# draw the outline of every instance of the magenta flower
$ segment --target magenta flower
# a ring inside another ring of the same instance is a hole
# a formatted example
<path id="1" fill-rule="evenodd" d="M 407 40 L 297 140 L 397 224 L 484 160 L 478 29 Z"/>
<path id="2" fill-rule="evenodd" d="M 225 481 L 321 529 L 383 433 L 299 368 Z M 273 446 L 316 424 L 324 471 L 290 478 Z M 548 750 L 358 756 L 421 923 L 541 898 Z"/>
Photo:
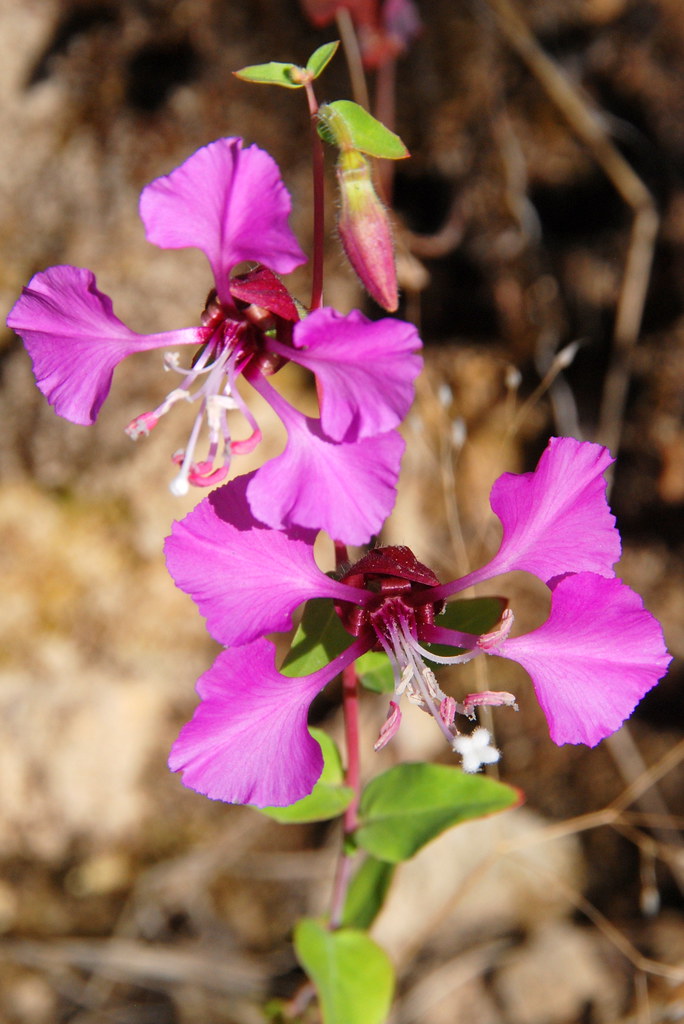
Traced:
<path id="1" fill-rule="evenodd" d="M 394 670 L 396 693 L 378 746 L 383 746 L 399 726 L 401 695 L 430 712 L 469 770 L 497 757 L 483 730 L 469 744 L 454 725 L 455 713 L 470 715 L 478 703 L 513 704 L 512 694 L 473 695 L 460 705 L 442 692 L 428 663 L 457 664 L 486 653 L 518 661 L 528 671 L 555 742 L 594 745 L 618 728 L 648 690 L 664 675 L 669 661 L 659 624 L 643 607 L 640 597 L 614 577 L 613 567 L 620 554 L 620 539 L 606 501 L 603 473 L 612 460 L 606 448 L 565 438 L 552 438 L 534 473 L 502 475 L 493 486 L 491 504 L 504 529 L 499 551 L 485 567 L 445 585 L 404 546 L 372 550 L 338 580 L 321 572 L 313 557 L 314 534 L 303 530 L 273 531 L 254 520 L 242 497 L 251 484 L 247 477 L 214 492 L 174 528 L 166 546 L 167 564 L 178 586 L 194 598 L 216 640 L 230 646 L 197 684 L 202 702 L 172 748 L 170 767 L 183 772 L 184 783 L 213 798 L 262 805 L 290 803 L 310 792 L 321 771 L 321 753 L 307 731 L 307 709 L 314 696 L 349 663 L 370 649 L 386 651 Z M 507 611 L 495 631 L 480 637 L 439 626 L 445 600 L 472 584 L 512 570 L 526 570 L 544 581 L 551 591 L 551 611 L 546 623 L 527 635 L 510 637 L 513 615 Z M 274 647 L 263 635 L 290 628 L 295 608 L 312 598 L 329 598 L 351 637 L 349 648 L 328 665 L 306 678 L 289 678 L 276 671 Z M 438 655 L 430 647 L 433 643 L 458 649 L 453 656 Z"/>
<path id="2" fill-rule="evenodd" d="M 207 299 L 199 326 L 151 335 L 136 334 L 115 317 L 110 299 L 99 291 L 91 271 L 63 265 L 36 274 L 9 314 L 8 324 L 20 334 L 32 358 L 38 386 L 59 414 L 80 425 L 93 423 L 109 391 L 115 366 L 128 355 L 153 348 L 191 344 L 199 349 L 189 369 L 181 369 L 177 353 L 166 355 L 166 368 L 180 375 L 177 384 L 158 407 L 137 417 L 127 429 L 132 438 L 145 434 L 179 401 L 195 402 L 200 406 L 186 449 L 173 457 L 180 467 L 171 489 L 185 494 L 189 484 L 211 486 L 227 478 L 233 456 L 253 451 L 262 437 L 258 426 L 235 384 L 241 375 L 270 403 L 289 431 L 286 451 L 254 476 L 248 497 L 255 515 L 270 527 L 293 524 L 325 529 L 345 543 L 363 543 L 378 530 L 392 507 L 403 443 L 395 429 L 413 401 L 413 381 L 420 369 L 420 341 L 414 326 L 392 318 L 372 323 L 356 311 L 345 317 L 330 309 L 319 309 L 301 321 L 294 301 L 273 272 L 287 273 L 306 260 L 288 224 L 291 202 L 274 160 L 255 146 L 243 148 L 242 139 L 228 137 L 201 148 L 168 176 L 155 180 L 141 192 L 140 211 L 148 240 L 163 248 L 197 247 L 205 253 L 214 275 L 214 288 Z M 283 399 L 266 379 L 291 359 L 316 374 L 321 419 L 306 418 Z M 250 426 L 248 438 L 234 439 L 229 412 L 240 412 Z M 207 456 L 196 459 L 197 441 L 205 419 L 209 437 Z M 257 262 L 257 269 L 235 276 L 238 263 Z"/>

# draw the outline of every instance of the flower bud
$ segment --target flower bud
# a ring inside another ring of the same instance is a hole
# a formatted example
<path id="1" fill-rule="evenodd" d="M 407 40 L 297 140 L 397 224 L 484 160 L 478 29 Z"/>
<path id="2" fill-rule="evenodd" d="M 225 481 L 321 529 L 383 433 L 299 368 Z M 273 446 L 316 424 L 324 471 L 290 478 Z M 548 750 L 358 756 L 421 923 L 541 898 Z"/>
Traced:
<path id="1" fill-rule="evenodd" d="M 381 306 L 392 313 L 398 307 L 398 297 L 393 240 L 387 211 L 375 192 L 368 160 L 358 150 L 344 149 L 340 154 L 336 169 L 341 199 L 341 207 L 338 223 L 339 234 L 346 254 L 355 272 L 370 295 Z"/>

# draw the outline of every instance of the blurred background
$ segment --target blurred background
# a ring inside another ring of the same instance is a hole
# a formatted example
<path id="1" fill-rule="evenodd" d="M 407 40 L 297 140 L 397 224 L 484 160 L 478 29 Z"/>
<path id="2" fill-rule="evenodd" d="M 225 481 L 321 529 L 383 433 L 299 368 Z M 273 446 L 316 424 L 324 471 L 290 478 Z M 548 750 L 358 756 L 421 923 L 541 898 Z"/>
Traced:
<path id="1" fill-rule="evenodd" d="M 394 1024 L 558 1024 L 684 1020 L 683 685 L 684 617 L 684 12 L 680 0 L 538 0 L 521 5 L 522 22 L 503 0 L 432 0 L 419 4 L 423 30 L 397 65 L 397 129 L 412 153 L 393 182 L 403 315 L 418 322 L 426 347 L 426 369 L 410 419 L 400 497 L 385 540 L 409 545 L 444 578 L 480 563 L 498 542 L 489 518 L 488 491 L 500 472 L 530 470 L 553 432 L 609 443 L 617 456 L 611 499 L 625 543 L 620 573 L 661 620 L 675 663 L 617 738 L 593 750 L 553 745 L 524 673 L 508 663 L 453 675 L 454 695 L 479 686 L 516 690 L 521 710 L 494 714 L 501 777 L 526 791 L 525 808 L 451 831 L 405 866 L 374 932 L 390 951 L 400 977 Z M 92 429 L 58 420 L 37 390 L 20 340 L 3 328 L 0 409 L 0 560 L 3 582 L 0 679 L 0 1023 L 5 1024 L 257 1024 L 265 1000 L 293 995 L 301 981 L 288 940 L 295 916 L 325 909 L 339 836 L 334 826 L 282 827 L 248 809 L 212 803 L 184 788 L 165 768 L 168 748 L 195 705 L 194 681 L 217 653 L 194 607 L 165 574 L 162 538 L 199 496 L 170 497 L 171 454 L 187 436 L 178 414 L 134 446 L 122 427 L 165 395 L 158 352 L 134 357 L 117 370 L 110 398 Z M 137 331 L 154 332 L 197 323 L 212 280 L 199 252 L 157 250 L 146 243 L 136 207 L 140 188 L 216 137 L 239 134 L 273 153 L 294 199 L 293 225 L 305 249 L 310 241 L 308 118 L 300 94 L 239 83 L 232 70 L 271 59 L 300 62 L 338 30 L 312 28 L 296 0 L 4 0 L 0 6 L 0 301 L 4 318 L 32 273 L 59 262 L 91 267 L 119 317 Z M 416 710 L 380 756 L 370 751 L 386 706 L 369 694 L 365 743 L 369 775 L 403 758 L 444 757 L 439 740 Z M 381 313 L 362 297 L 334 238 L 334 196 L 330 188 L 326 301 L 341 308 Z M 543 621 L 545 594 L 514 576 L 489 589 L 511 596 L 522 627 Z M 351 96 L 341 53 L 320 80 L 319 101 Z M 339 725 L 334 687 L 313 713 L 337 734 Z M 305 268 L 287 282 L 304 302 L 309 286 Z M 289 386 L 306 401 L 310 383 L 292 373 Z"/>

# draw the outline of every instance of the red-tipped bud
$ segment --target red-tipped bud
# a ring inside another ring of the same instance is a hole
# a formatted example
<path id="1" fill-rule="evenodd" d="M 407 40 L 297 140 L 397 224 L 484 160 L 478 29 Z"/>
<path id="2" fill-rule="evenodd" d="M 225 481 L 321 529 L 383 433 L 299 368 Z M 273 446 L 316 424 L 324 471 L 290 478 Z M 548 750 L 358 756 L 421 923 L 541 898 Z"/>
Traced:
<path id="1" fill-rule="evenodd" d="M 341 195 L 341 208 L 338 223 L 339 234 L 347 257 L 363 285 L 374 300 L 387 311 L 394 312 L 398 305 L 398 294 L 392 234 L 388 215 L 373 186 L 370 163 L 362 154 L 352 149 L 345 149 L 340 154 L 336 170 Z"/>

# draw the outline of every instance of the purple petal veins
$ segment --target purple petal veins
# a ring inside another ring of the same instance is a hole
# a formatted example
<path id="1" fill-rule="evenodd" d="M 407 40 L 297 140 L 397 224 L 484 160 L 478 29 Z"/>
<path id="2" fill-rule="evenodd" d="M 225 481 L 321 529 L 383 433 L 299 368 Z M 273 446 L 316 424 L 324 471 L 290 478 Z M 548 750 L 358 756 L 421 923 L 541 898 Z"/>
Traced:
<path id="1" fill-rule="evenodd" d="M 658 621 L 645 610 L 640 597 L 620 581 L 589 573 L 580 573 L 562 578 L 553 586 L 551 613 L 543 625 L 529 634 L 505 640 L 490 652 L 519 662 L 530 675 L 539 701 L 548 720 L 552 739 L 557 743 L 582 743 L 592 746 L 618 729 L 642 698 L 665 673 L 670 662 Z"/>
<path id="2" fill-rule="evenodd" d="M 244 147 L 241 138 L 222 138 L 198 150 L 170 174 L 155 180 L 143 190 L 140 200 L 140 215 L 149 241 L 165 249 L 196 247 L 204 252 L 212 268 L 219 298 L 227 306 L 233 306 L 229 285 L 231 269 L 241 262 L 250 261 L 264 264 L 277 273 L 288 273 L 305 262 L 306 258 L 288 224 L 292 204 L 275 162 L 267 153 L 255 146 Z"/>
<path id="3" fill-rule="evenodd" d="M 198 327 L 152 335 L 141 335 L 132 331 L 115 316 L 110 298 L 98 290 L 94 274 L 86 269 L 65 265 L 52 267 L 35 275 L 25 288 L 9 314 L 7 322 L 22 338 L 31 357 L 38 386 L 58 414 L 75 423 L 89 425 L 94 422 L 110 389 L 114 369 L 127 355 L 165 346 L 199 344 L 202 339 Z"/>
<path id="4" fill-rule="evenodd" d="M 405 444 L 397 430 L 351 443 L 332 441 L 325 436 L 318 421 L 304 416 L 289 406 L 263 377 L 250 382 L 270 404 L 288 429 L 288 439 L 284 452 L 256 471 L 247 491 L 247 498 L 255 517 L 274 529 L 295 525 L 310 529 L 323 529 L 336 539 L 348 544 L 359 545 L 367 542 L 381 527 L 394 505 L 398 475 Z"/>
<path id="5" fill-rule="evenodd" d="M 202 699 L 192 719 L 182 730 L 171 751 L 169 765 L 173 771 L 182 771 L 184 784 L 211 798 L 236 803 L 249 803 L 260 807 L 288 805 L 309 794 L 322 772 L 323 760 L 319 745 L 308 732 L 307 717 L 310 703 L 329 681 L 360 653 L 358 643 L 317 673 L 301 678 L 282 676 L 275 668 L 275 646 L 267 640 L 260 640 L 221 653 L 210 670 L 199 679 L 197 689 Z"/>
<path id="6" fill-rule="evenodd" d="M 167 566 L 177 585 L 195 600 L 213 636 L 223 644 L 245 644 L 271 632 L 289 630 L 292 625 L 292 613 L 303 602 L 314 597 L 348 598 L 348 588 L 326 576 L 315 563 L 313 553 L 315 533 L 294 527 L 284 531 L 273 531 L 255 519 L 245 497 L 254 474 L 248 474 L 215 491 L 179 522 L 175 523 L 165 546 Z M 360 591 L 354 599 L 363 600 L 365 595 Z"/>
<path id="7" fill-rule="evenodd" d="M 316 375 L 321 409 L 321 428 L 334 441 L 351 441 L 384 433 L 398 426 L 407 414 L 414 397 L 413 383 L 422 366 L 422 360 L 415 354 L 422 345 L 415 326 L 401 320 L 386 318 L 371 323 L 361 312 L 354 311 L 344 316 L 332 309 L 324 308 L 313 312 L 295 326 L 293 340 L 295 351 L 287 352 L 275 346 L 275 350 L 307 368 Z"/>
<path id="8" fill-rule="evenodd" d="M 491 507 L 503 525 L 503 538 L 498 552 L 487 565 L 438 590 L 439 597 L 452 595 L 476 583 L 513 570 L 524 570 L 537 576 L 545 583 L 564 573 L 587 571 L 610 577 L 614 576 L 614 566 L 621 554 L 620 537 L 606 499 L 605 469 L 614 461 L 606 448 L 571 438 L 551 438 L 534 472 L 522 474 L 507 473 L 498 478 L 491 491 Z"/>

